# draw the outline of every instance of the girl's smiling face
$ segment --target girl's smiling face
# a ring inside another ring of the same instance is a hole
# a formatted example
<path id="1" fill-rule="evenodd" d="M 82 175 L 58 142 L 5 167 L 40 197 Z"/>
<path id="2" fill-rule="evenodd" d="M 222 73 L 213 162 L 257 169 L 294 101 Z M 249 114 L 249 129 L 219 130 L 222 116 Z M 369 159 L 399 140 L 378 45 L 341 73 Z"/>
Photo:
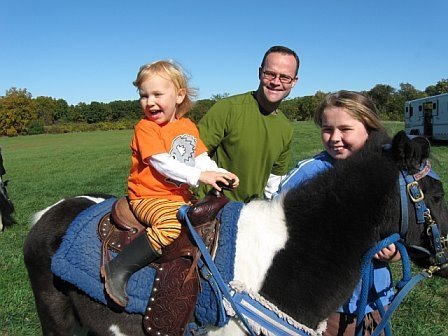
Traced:
<path id="1" fill-rule="evenodd" d="M 139 88 L 140 99 L 140 103 L 147 119 L 161 125 L 174 121 L 176 118 L 176 114 L 177 106 L 185 99 L 185 90 L 181 89 L 178 91 L 172 81 L 158 74 L 156 74 L 142 82 Z"/>
<path id="2" fill-rule="evenodd" d="M 322 115 L 322 119 L 321 136 L 323 144 L 327 152 L 335 159 L 345 159 L 363 147 L 369 135 L 367 130 L 363 123 L 350 115 L 344 107 L 330 107 L 325 109 Z"/>

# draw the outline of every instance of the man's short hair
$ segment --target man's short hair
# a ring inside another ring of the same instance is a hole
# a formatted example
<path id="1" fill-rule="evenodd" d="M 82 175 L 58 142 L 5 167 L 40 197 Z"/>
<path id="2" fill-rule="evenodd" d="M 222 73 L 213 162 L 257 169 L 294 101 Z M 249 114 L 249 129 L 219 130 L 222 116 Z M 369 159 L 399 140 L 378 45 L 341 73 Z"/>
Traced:
<path id="1" fill-rule="evenodd" d="M 283 54 L 292 55 L 296 60 L 297 66 L 295 75 L 297 76 L 298 70 L 300 65 L 300 61 L 298 55 L 292 50 L 284 46 L 273 46 L 267 50 L 262 60 L 261 65 L 260 67 L 263 68 L 265 63 L 265 61 L 268 55 L 275 52 Z"/>

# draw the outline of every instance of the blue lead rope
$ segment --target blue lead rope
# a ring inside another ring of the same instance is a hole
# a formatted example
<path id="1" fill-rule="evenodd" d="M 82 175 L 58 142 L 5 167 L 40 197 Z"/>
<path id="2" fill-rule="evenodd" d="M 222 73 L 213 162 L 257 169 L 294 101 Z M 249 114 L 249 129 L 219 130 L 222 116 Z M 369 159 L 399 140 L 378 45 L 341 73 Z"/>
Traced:
<path id="1" fill-rule="evenodd" d="M 374 283 L 374 278 L 373 259 L 374 255 L 384 248 L 388 246 L 393 243 L 397 242 L 400 238 L 399 234 L 394 234 L 387 238 L 382 240 L 374 247 L 370 249 L 364 254 L 361 266 L 361 274 L 362 284 L 359 302 L 357 312 L 357 324 L 356 329 L 357 331 L 356 336 L 362 336 L 362 325 L 366 307 L 367 307 L 368 296 L 370 291 L 375 290 Z M 378 297 L 375 302 L 381 316 L 384 314 L 384 309 L 380 309 L 383 307 Z M 386 334 L 387 336 L 391 335 L 390 330 L 390 324 L 386 324 Z"/>
<path id="2" fill-rule="evenodd" d="M 375 304 L 381 315 L 381 321 L 375 329 L 371 336 L 378 336 L 384 330 L 386 336 L 392 335 L 390 320 L 392 314 L 397 308 L 407 294 L 422 280 L 431 276 L 429 272 L 423 271 L 411 278 L 411 266 L 406 248 L 400 239 L 400 235 L 395 233 L 379 242 L 376 246 L 367 251 L 363 257 L 361 269 L 362 285 L 360 300 L 357 311 L 357 329 L 356 336 L 362 336 L 362 324 L 367 304 L 368 294 L 372 291 L 377 292 L 374 286 L 373 269 L 373 256 L 382 249 L 394 243 L 401 255 L 403 273 L 402 278 L 396 285 L 397 292 L 391 302 L 386 312 L 379 298 L 375 299 Z"/>
<path id="3" fill-rule="evenodd" d="M 386 313 L 382 317 L 381 321 L 375 329 L 371 336 L 378 336 L 387 325 L 390 325 L 390 319 L 392 314 L 396 309 L 407 294 L 422 280 L 427 278 L 431 276 L 427 271 L 423 271 L 412 278 L 397 294 L 392 301 Z"/>

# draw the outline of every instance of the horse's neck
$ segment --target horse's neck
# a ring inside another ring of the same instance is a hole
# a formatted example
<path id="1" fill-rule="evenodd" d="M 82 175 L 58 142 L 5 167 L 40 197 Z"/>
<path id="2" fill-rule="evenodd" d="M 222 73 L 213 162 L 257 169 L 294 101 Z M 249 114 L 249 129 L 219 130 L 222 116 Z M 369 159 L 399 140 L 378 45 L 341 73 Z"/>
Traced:
<path id="1" fill-rule="evenodd" d="M 243 282 L 250 288 L 256 291 L 260 289 L 268 269 L 269 268 L 276 253 L 285 246 L 287 238 L 287 231 L 281 198 L 271 201 L 252 201 L 243 207 L 238 223 L 238 232 L 236 246 L 235 269 L 235 279 Z"/>

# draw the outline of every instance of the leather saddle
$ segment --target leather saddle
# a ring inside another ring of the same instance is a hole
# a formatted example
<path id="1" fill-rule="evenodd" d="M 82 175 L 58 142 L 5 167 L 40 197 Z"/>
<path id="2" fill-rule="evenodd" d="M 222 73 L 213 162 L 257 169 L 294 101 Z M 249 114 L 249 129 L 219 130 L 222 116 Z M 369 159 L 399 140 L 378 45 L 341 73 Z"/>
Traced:
<path id="1" fill-rule="evenodd" d="M 187 324 L 192 317 L 200 288 L 200 281 L 197 263 L 201 255 L 198 249 L 194 244 L 187 227 L 183 224 L 180 236 L 170 245 L 162 249 L 162 256 L 150 265 L 156 269 L 156 273 L 153 288 L 144 315 L 143 324 L 146 332 L 150 335 L 170 335 L 181 336 L 185 334 Z M 111 212 L 102 217 L 98 225 L 98 234 L 102 243 L 101 266 L 110 260 L 109 251 L 119 252 L 147 228 L 137 220 L 131 210 L 127 198 L 122 196 L 113 205 Z M 212 255 L 216 249 L 219 229 L 219 222 L 216 218 L 219 211 L 230 200 L 222 193 L 213 188 L 204 198 L 191 206 L 188 212 L 188 216 L 196 231 L 202 238 Z"/>

